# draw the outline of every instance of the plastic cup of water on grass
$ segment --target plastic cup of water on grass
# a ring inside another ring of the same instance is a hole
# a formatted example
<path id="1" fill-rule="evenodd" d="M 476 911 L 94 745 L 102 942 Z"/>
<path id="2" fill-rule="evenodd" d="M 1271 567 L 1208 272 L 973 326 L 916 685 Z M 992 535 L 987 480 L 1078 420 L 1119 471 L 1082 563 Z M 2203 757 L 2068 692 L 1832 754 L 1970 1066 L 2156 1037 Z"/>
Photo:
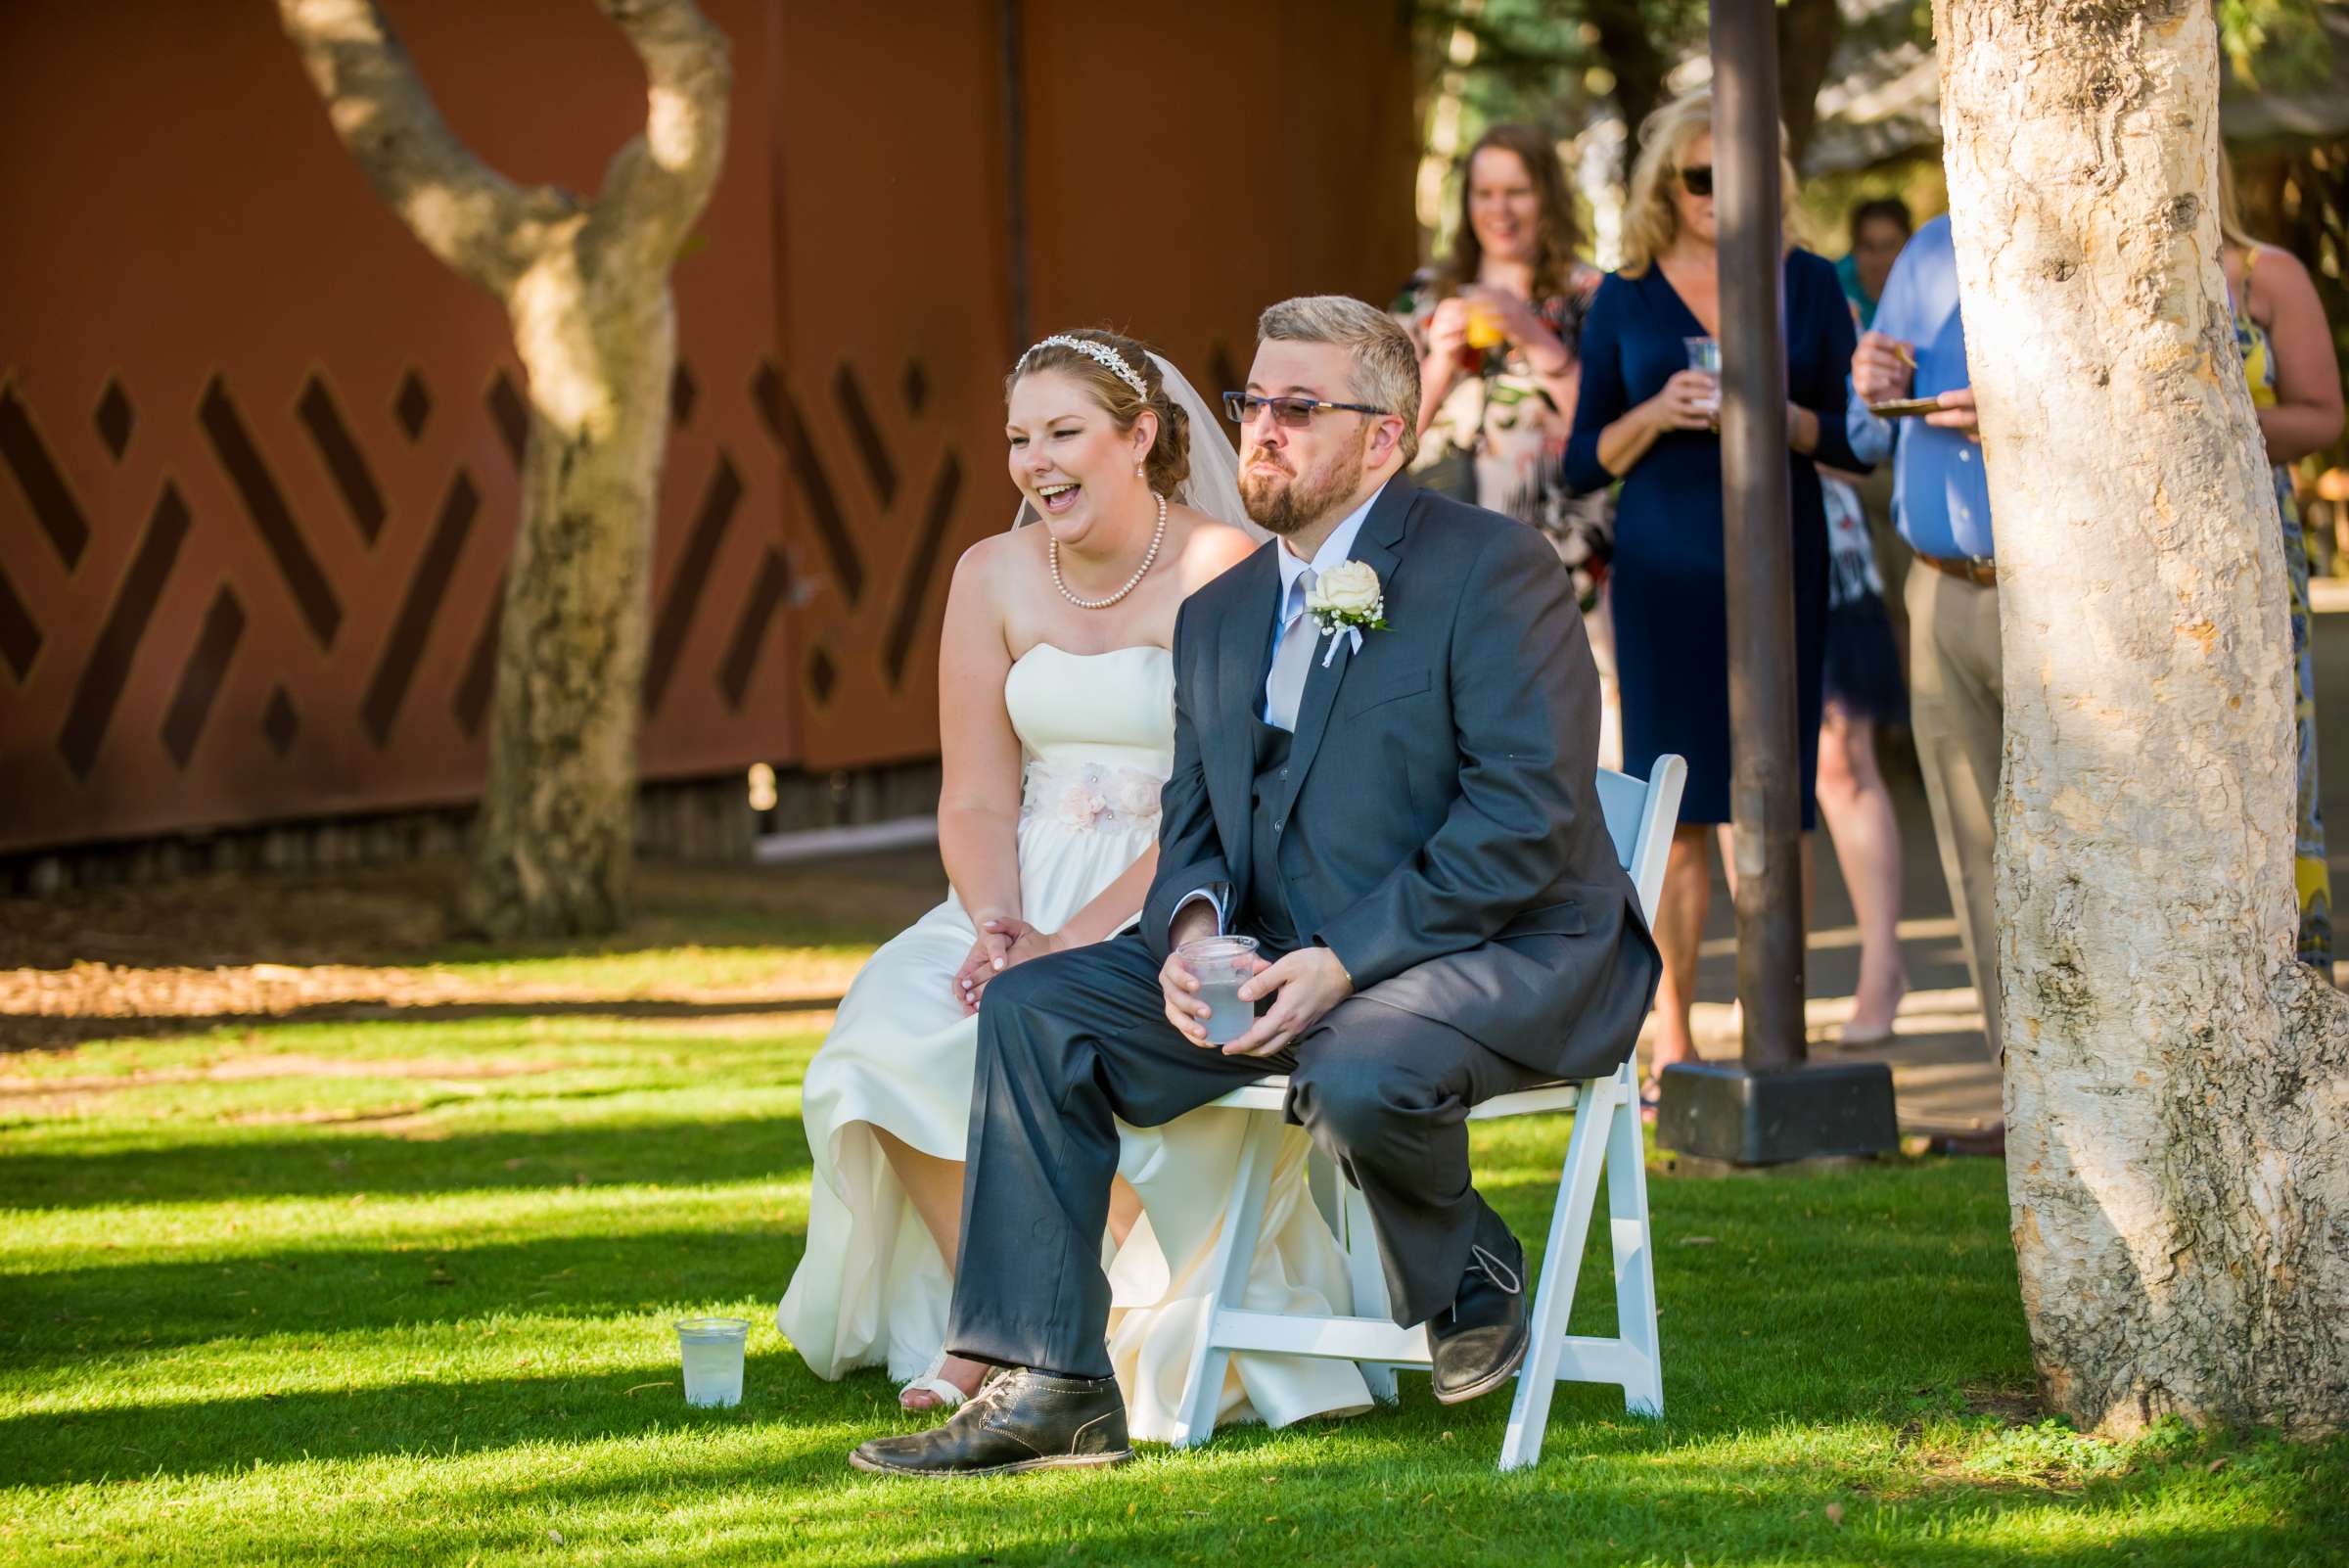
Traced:
<path id="1" fill-rule="evenodd" d="M 1199 999 L 1210 1007 L 1206 1038 L 1208 1044 L 1225 1044 L 1245 1034 L 1256 1018 L 1254 1003 L 1239 998 L 1238 988 L 1257 973 L 1257 940 L 1245 937 L 1216 937 L 1185 943 L 1176 951 L 1199 983 Z"/>
<path id="2" fill-rule="evenodd" d="M 680 1345 L 686 1404 L 695 1407 L 734 1407 L 741 1402 L 748 1321 L 737 1317 L 704 1316 L 681 1319 L 675 1325 Z"/>

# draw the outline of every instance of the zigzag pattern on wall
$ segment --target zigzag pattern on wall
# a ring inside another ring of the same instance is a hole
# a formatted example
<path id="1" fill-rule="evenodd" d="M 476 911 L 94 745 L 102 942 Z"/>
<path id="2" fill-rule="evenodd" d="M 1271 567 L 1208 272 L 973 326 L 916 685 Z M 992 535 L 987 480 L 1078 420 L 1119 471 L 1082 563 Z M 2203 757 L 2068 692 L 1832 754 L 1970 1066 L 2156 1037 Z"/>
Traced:
<path id="1" fill-rule="evenodd" d="M 215 371 L 200 389 L 171 458 L 140 450 L 159 431 L 139 388 L 112 375 L 86 408 L 36 407 L 17 374 L 0 374 L 0 850 L 95 838 L 175 822 L 222 824 L 413 804 L 479 775 L 494 688 L 505 560 L 530 417 L 518 371 L 497 368 L 475 401 L 411 365 L 379 403 L 314 370 L 293 388 L 253 388 Z M 880 384 L 897 395 L 876 405 L 855 366 L 832 365 L 815 401 L 804 403 L 772 361 L 760 361 L 733 410 L 715 410 L 692 367 L 678 363 L 643 690 L 646 773 L 658 776 L 671 753 L 695 766 L 791 761 L 776 744 L 806 723 L 839 722 L 876 735 L 880 755 L 924 743 L 935 715 L 902 698 L 909 672 L 934 645 L 940 562 L 964 498 L 963 464 L 925 416 L 928 375 L 909 357 Z M 489 472 L 454 418 L 491 435 Z M 813 605 L 820 611 L 805 638 L 786 638 L 784 623 Z M 51 788 L 23 775 L 45 756 Z M 812 549 L 803 564 L 785 546 L 794 532 Z M 94 484 L 93 459 L 114 471 Z"/>

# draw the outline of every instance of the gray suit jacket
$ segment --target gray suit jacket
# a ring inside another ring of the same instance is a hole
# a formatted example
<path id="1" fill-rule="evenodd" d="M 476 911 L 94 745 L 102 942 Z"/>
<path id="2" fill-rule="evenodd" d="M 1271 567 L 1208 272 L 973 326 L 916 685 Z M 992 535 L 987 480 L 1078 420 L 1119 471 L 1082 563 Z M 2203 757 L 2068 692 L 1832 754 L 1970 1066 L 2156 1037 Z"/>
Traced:
<path id="1" fill-rule="evenodd" d="M 1569 576 L 1540 532 L 1513 520 L 1419 490 L 1396 476 L 1366 517 L 1352 553 L 1380 576 L 1389 629 L 1365 631 L 1359 654 L 1343 636 L 1328 667 L 1319 642 L 1301 703 L 1283 803 L 1276 804 L 1277 856 L 1296 928 L 1339 956 L 1360 993 L 1448 1025 L 1520 1064 L 1575 1080 L 1611 1073 L 1632 1051 L 1661 966 L 1602 819 L 1594 789 L 1600 691 Z M 1273 541 L 1194 594 L 1177 615 L 1174 766 L 1164 791 L 1160 858 L 1140 931 L 1163 962 L 1173 916 L 1187 895 L 1215 883 L 1228 886 L 1235 927 L 1249 909 L 1255 721 L 1267 673 L 1278 590 Z"/>

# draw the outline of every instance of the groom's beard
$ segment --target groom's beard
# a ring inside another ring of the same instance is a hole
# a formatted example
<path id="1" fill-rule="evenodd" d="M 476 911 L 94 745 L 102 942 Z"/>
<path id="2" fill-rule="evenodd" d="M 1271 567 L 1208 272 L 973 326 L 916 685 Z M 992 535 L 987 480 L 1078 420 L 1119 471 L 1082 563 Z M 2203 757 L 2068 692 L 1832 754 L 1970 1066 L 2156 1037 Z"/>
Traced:
<path id="1" fill-rule="evenodd" d="M 1362 453 L 1357 448 L 1348 451 L 1311 479 L 1261 466 L 1261 459 L 1253 459 L 1238 478 L 1242 502 L 1251 520 L 1274 534 L 1288 537 L 1323 520 L 1359 487 L 1363 468 Z"/>

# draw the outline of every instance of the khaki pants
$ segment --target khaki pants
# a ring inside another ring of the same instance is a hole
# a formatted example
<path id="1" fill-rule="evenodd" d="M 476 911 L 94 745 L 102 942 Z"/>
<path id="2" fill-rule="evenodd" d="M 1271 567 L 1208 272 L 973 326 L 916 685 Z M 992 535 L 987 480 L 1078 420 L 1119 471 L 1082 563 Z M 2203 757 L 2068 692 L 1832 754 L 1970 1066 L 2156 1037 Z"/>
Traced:
<path id="1" fill-rule="evenodd" d="M 2002 1049 L 1995 890 L 1996 812 L 2003 749 L 2003 685 L 1997 591 L 1913 562 L 1904 588 L 1911 632 L 1911 723 L 1950 897 L 1960 927 L 1968 967 L 1981 1000 L 1988 1043 L 1995 1059 Z"/>

